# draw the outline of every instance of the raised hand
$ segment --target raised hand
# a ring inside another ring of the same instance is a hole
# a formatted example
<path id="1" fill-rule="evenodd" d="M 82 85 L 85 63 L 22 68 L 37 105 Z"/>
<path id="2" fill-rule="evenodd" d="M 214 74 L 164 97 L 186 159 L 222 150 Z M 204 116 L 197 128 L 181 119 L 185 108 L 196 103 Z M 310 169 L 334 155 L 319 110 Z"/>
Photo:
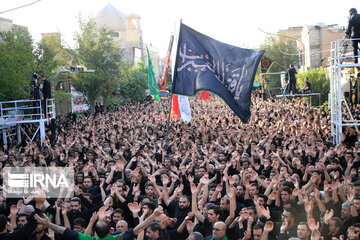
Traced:
<path id="1" fill-rule="evenodd" d="M 309 219 L 308 224 L 309 227 L 312 232 L 314 232 L 314 231 L 319 229 L 320 225 L 320 223 L 318 222 L 316 223 L 314 218 L 310 218 L 312 219 Z"/>
<path id="2" fill-rule="evenodd" d="M 162 180 L 161 178 L 163 186 L 165 187 L 169 184 L 170 180 L 168 176 L 164 174 L 163 176 L 162 174 Z"/>
<path id="3" fill-rule="evenodd" d="M 275 224 L 271 221 L 267 221 L 265 224 L 264 228 L 264 232 L 270 233 L 269 232 L 273 231 L 274 225 Z"/>
<path id="4" fill-rule="evenodd" d="M 234 185 L 235 181 L 232 176 L 229 176 L 228 181 L 229 179 L 229 185 L 232 185 L 230 186 Z"/>
<path id="5" fill-rule="evenodd" d="M 183 183 L 182 185 L 181 183 L 180 185 L 176 187 L 175 192 L 177 194 L 182 192 L 184 187 Z"/>
<path id="6" fill-rule="evenodd" d="M 208 185 L 210 181 L 208 175 L 207 174 L 205 175 L 200 179 L 200 183 L 205 184 L 203 185 Z"/>
<path id="7" fill-rule="evenodd" d="M 328 192 L 330 189 L 330 187 L 327 181 L 324 181 L 324 192 Z"/>
<path id="8" fill-rule="evenodd" d="M 194 177 L 190 174 L 189 173 L 188 178 L 189 182 L 192 183 L 193 183 L 194 179 Z"/>
<path id="9" fill-rule="evenodd" d="M 267 218 L 268 219 L 271 217 L 269 208 L 267 206 L 266 210 L 265 207 L 261 205 L 259 207 L 260 214 Z"/>
<path id="10" fill-rule="evenodd" d="M 16 205 L 11 205 L 10 210 L 10 212 L 12 216 L 16 216 L 16 214 L 17 214 L 19 210 Z"/>
<path id="11" fill-rule="evenodd" d="M 195 226 L 193 221 L 189 220 L 187 220 L 186 223 L 186 228 L 188 232 L 188 233 L 192 233 L 194 230 L 194 226 Z"/>
<path id="12" fill-rule="evenodd" d="M 247 231 L 247 229 L 244 233 L 244 236 L 242 240 L 249 240 L 250 239 L 252 234 L 251 235 L 251 231 Z"/>
<path id="13" fill-rule="evenodd" d="M 98 219 L 98 215 L 97 212 L 93 212 L 91 219 L 90 217 L 90 222 L 94 224 L 97 220 Z"/>
<path id="14" fill-rule="evenodd" d="M 106 219 L 106 207 L 104 206 L 102 206 L 99 210 L 97 214 L 98 215 L 98 219 L 101 220 L 102 220 Z"/>
<path id="15" fill-rule="evenodd" d="M 324 217 L 324 222 L 327 224 L 329 224 L 329 220 L 333 217 L 334 213 L 333 208 L 332 210 L 331 208 L 330 213 L 327 209 L 325 214 Z"/>
<path id="16" fill-rule="evenodd" d="M 131 212 L 135 213 L 139 213 L 141 209 L 137 202 L 132 202 L 134 203 L 128 203 L 128 207 Z"/>
<path id="17" fill-rule="evenodd" d="M 300 190 L 298 187 L 294 189 L 292 193 L 292 195 L 296 197 L 297 196 L 299 195 L 300 191 Z"/>
<path id="18" fill-rule="evenodd" d="M 160 206 L 158 206 L 154 211 L 155 216 L 160 216 L 163 212 L 163 208 Z"/>
<path id="19" fill-rule="evenodd" d="M 194 213 L 193 212 L 189 212 L 187 216 L 185 217 L 185 221 L 193 219 L 194 215 Z"/>
<path id="20" fill-rule="evenodd" d="M 50 228 L 48 228 L 47 236 L 51 239 L 55 239 L 55 235 L 53 230 Z"/>
<path id="21" fill-rule="evenodd" d="M 48 226 L 48 225 L 50 222 L 49 218 L 47 217 L 45 213 L 44 212 L 41 218 L 38 214 L 33 215 L 35 216 L 34 217 L 39 224 L 44 224 L 42 225 Z"/>
<path id="22" fill-rule="evenodd" d="M 154 176 L 149 174 L 148 175 L 148 179 L 150 182 L 155 183 L 155 181 L 156 181 Z"/>
<path id="23" fill-rule="evenodd" d="M 67 214 L 67 209 L 68 208 L 64 207 L 62 209 L 61 207 L 61 212 L 63 216 Z"/>
<path id="24" fill-rule="evenodd" d="M 283 218 L 283 222 L 280 228 L 280 233 L 285 233 L 285 232 L 288 227 L 288 222 L 286 218 Z"/>

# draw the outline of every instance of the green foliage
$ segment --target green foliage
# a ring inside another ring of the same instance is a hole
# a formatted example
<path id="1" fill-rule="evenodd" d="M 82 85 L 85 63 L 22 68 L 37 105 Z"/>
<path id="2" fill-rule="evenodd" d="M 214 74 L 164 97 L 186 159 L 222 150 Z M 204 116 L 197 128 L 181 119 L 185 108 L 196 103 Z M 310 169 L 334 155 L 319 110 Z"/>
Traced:
<path id="1" fill-rule="evenodd" d="M 62 67 L 67 66 L 72 57 L 73 54 L 71 49 L 67 49 L 62 45 L 60 40 L 55 36 L 50 35 L 44 38 L 39 42 L 37 44 L 34 53 L 36 59 L 35 62 L 35 71 L 40 74 L 45 74 L 55 88 L 57 83 L 55 79 L 51 79 Z"/>
<path id="2" fill-rule="evenodd" d="M 311 89 L 312 93 L 321 93 L 321 102 L 324 103 L 327 101 L 329 92 L 330 90 L 330 81 L 328 77 L 327 79 L 325 72 L 323 68 L 315 68 L 317 69 L 312 69 L 302 73 L 297 74 L 298 80 L 297 78 L 297 83 L 300 89 L 301 89 L 305 86 L 304 80 L 306 76 L 308 78 L 311 85 Z M 314 98 L 311 103 L 316 106 L 319 105 L 318 100 L 318 98 Z"/>
<path id="3" fill-rule="evenodd" d="M 83 94 L 87 100 L 87 102 L 90 106 L 92 108 L 94 107 L 95 101 L 97 98 L 101 96 L 101 91 L 100 89 L 102 85 L 102 80 L 97 78 L 95 74 L 89 73 L 80 73 L 78 74 L 73 76 L 73 80 L 72 83 L 75 89 Z"/>
<path id="4" fill-rule="evenodd" d="M 123 68 L 121 76 L 123 76 L 121 78 L 119 90 L 120 95 L 123 99 L 125 102 L 134 101 L 143 101 L 146 96 L 145 91 L 147 89 L 148 85 L 147 73 L 148 72 L 144 71 L 144 67 L 139 66 L 138 68 L 134 67 L 130 68 Z"/>
<path id="5" fill-rule="evenodd" d="M 260 45 L 260 49 L 265 50 L 265 56 L 272 60 L 272 65 L 270 66 L 269 73 L 274 72 L 282 72 L 287 70 L 290 64 L 297 66 L 298 64 L 299 57 L 297 53 L 296 45 L 292 42 L 287 42 L 280 38 L 273 36 L 267 36 L 265 43 Z M 266 86 L 268 88 L 277 88 L 281 87 L 280 75 L 268 75 L 270 76 L 265 76 Z"/>
<path id="6" fill-rule="evenodd" d="M 85 95 L 90 104 L 91 110 L 93 110 L 93 104 L 99 96 L 103 97 L 105 105 L 107 105 L 107 98 L 119 87 L 119 81 L 120 71 L 122 64 L 122 53 L 118 45 L 114 42 L 110 36 L 110 33 L 103 28 L 99 29 L 96 28 L 94 19 L 86 20 L 79 18 L 80 30 L 75 36 L 75 40 L 77 44 L 76 58 L 80 65 L 83 65 L 85 68 L 95 70 L 95 74 L 82 74 L 77 77 L 74 85 L 77 90 Z"/>
<path id="7" fill-rule="evenodd" d="M 56 110 L 57 115 L 63 113 L 71 112 L 71 94 L 63 91 L 54 91 L 54 94 Z"/>
<path id="8" fill-rule="evenodd" d="M 14 30 L 0 33 L 0 50 L 0 83 L 1 87 L 0 92 L 0 101 L 7 101 L 28 98 L 30 94 L 30 82 L 31 82 L 34 65 L 34 60 L 31 35 L 26 31 Z"/>

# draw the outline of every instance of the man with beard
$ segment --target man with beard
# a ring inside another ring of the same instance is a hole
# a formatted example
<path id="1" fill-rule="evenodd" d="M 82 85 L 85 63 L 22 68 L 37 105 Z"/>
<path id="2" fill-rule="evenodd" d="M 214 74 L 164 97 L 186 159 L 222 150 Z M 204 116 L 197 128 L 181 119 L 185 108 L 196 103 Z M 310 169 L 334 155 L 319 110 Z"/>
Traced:
<path id="1" fill-rule="evenodd" d="M 70 199 L 71 209 L 71 211 L 67 212 L 67 215 L 70 223 L 73 228 L 74 224 L 74 220 L 77 218 L 81 218 L 85 220 L 87 225 L 88 224 L 93 212 L 97 211 L 103 204 L 101 204 L 91 209 L 83 210 L 82 211 L 81 204 L 81 199 L 77 197 L 73 197 L 75 198 Z"/>
<path id="2" fill-rule="evenodd" d="M 17 227 L 13 230 L 17 230 L 19 229 L 25 225 L 26 225 L 28 221 L 28 217 L 29 215 L 25 213 L 19 213 L 21 214 L 17 214 L 17 222 L 16 220 Z"/>
<path id="3" fill-rule="evenodd" d="M 132 229 L 132 228 L 118 235 L 111 235 L 112 231 L 110 222 L 103 219 L 98 219 L 95 225 L 95 232 L 97 235 L 99 240 L 119 240 L 117 239 L 126 240 L 130 240 L 136 238 L 136 236 L 154 221 L 158 217 L 162 214 L 162 207 L 158 207 L 151 216 Z M 36 220 L 40 223 L 49 228 L 63 235 L 63 240 L 71 240 L 75 239 L 82 240 L 91 239 L 95 239 L 95 238 L 85 234 L 76 232 L 68 228 L 63 227 L 56 224 L 52 223 L 47 216 L 43 213 L 42 217 L 35 215 Z M 89 231 L 93 231 L 90 228 Z"/>
<path id="4" fill-rule="evenodd" d="M 93 197 L 100 193 L 100 188 L 98 186 L 94 186 L 92 178 L 89 176 L 88 176 L 84 178 L 83 186 L 84 188 L 84 192 L 89 193 L 90 193 L 92 197 Z"/>
<path id="5" fill-rule="evenodd" d="M 48 237 L 53 235 L 50 234 L 47 234 L 46 232 L 47 228 L 42 224 L 39 223 L 32 234 L 28 239 L 31 240 L 51 240 L 55 239 L 53 238 Z M 51 229 L 50 231 L 52 231 Z"/>
<path id="6" fill-rule="evenodd" d="M 12 232 L 8 232 L 12 229 L 5 215 L 0 214 L 0 240 L 27 240 L 28 238 L 35 229 L 37 226 L 37 222 L 34 218 L 35 211 L 36 212 L 41 214 L 41 210 L 43 206 L 43 203 L 45 199 L 42 199 L 38 198 L 40 199 L 35 199 L 36 203 L 36 208 L 34 212 L 29 216 L 28 221 L 24 226 L 19 228 L 18 230 Z"/>

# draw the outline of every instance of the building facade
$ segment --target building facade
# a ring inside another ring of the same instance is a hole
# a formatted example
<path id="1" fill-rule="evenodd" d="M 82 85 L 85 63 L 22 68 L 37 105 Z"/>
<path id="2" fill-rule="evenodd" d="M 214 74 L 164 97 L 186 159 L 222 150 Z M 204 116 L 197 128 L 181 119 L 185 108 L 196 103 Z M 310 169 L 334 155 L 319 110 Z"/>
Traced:
<path id="1" fill-rule="evenodd" d="M 144 61 L 143 40 L 141 27 L 140 22 L 141 19 L 139 15 L 134 14 L 126 15 L 119 10 L 114 7 L 110 4 L 107 4 L 103 9 L 96 14 L 95 19 L 96 23 L 99 28 L 103 27 L 111 32 L 111 38 L 119 44 L 123 51 L 125 60 L 132 65 L 135 65 L 139 61 Z"/>
<path id="2" fill-rule="evenodd" d="M 308 25 L 300 27 L 291 27 L 285 30 L 280 30 L 277 35 L 284 37 L 286 41 L 296 42 L 297 48 L 299 51 L 299 55 L 302 55 L 299 58 L 300 65 L 302 70 L 307 70 L 315 68 L 324 67 L 329 66 L 329 61 L 331 46 L 331 42 L 343 38 L 344 34 L 345 34 L 343 30 L 339 28 L 336 28 L 336 25 L 330 25 L 320 24 L 312 26 Z"/>
<path id="3" fill-rule="evenodd" d="M 7 18 L 0 17 L 0 32 L 5 32 L 11 30 L 23 30 L 28 31 L 28 29 L 27 27 L 15 24 L 13 22 L 11 19 L 7 19 Z"/>

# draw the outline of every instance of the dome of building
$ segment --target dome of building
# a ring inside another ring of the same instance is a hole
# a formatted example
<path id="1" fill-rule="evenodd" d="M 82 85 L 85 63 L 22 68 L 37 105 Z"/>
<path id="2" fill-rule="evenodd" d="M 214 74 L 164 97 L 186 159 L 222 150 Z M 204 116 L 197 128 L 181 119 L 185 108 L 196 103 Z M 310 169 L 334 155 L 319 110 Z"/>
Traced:
<path id="1" fill-rule="evenodd" d="M 125 14 L 124 14 L 110 4 L 108 4 L 99 12 L 98 12 L 95 18 L 95 21 L 98 27 L 104 27 L 109 30 L 116 31 L 122 31 L 126 30 L 127 26 L 127 20 Z"/>

